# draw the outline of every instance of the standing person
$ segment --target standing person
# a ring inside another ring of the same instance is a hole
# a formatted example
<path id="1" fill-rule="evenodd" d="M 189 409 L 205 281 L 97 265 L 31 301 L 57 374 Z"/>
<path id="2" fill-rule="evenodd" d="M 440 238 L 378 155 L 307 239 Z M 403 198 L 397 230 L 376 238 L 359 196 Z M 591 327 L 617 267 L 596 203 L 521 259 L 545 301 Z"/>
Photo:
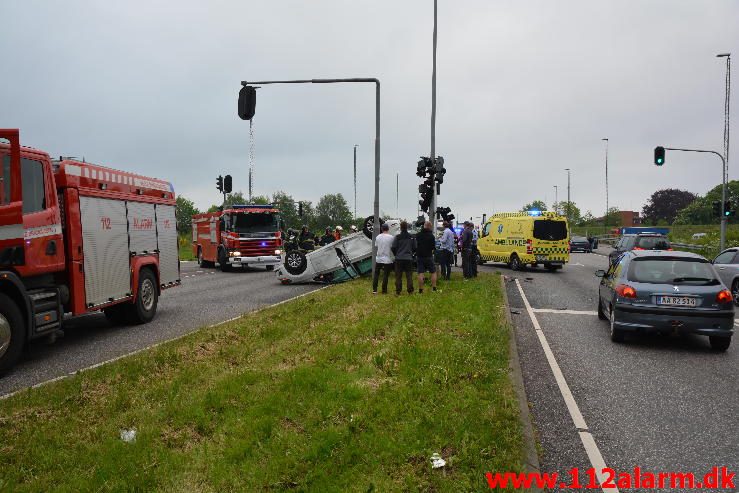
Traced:
<path id="1" fill-rule="evenodd" d="M 402 288 L 402 274 L 406 275 L 408 293 L 412 294 L 414 290 L 413 283 L 413 268 L 412 263 L 413 255 L 416 250 L 416 243 L 415 238 L 408 233 L 408 223 L 403 220 L 400 224 L 401 232 L 394 238 L 391 250 L 395 257 L 395 271 L 396 295 L 400 295 Z"/>
<path id="2" fill-rule="evenodd" d="M 330 227 L 325 228 L 325 233 L 320 239 L 319 244 L 320 246 L 324 246 L 334 242 L 335 240 L 334 236 Z"/>
<path id="3" fill-rule="evenodd" d="M 335 240 L 337 241 L 341 239 L 341 233 L 343 230 L 342 226 L 336 226 L 335 230 L 334 235 Z"/>
<path id="4" fill-rule="evenodd" d="M 417 267 L 419 290 L 419 294 L 423 294 L 423 290 L 426 272 L 431 273 L 431 283 L 433 291 L 437 291 L 436 283 L 437 279 L 436 267 L 434 263 L 435 244 L 436 240 L 432 230 L 432 223 L 429 221 L 425 221 L 423 230 L 416 235 L 417 253 Z"/>
<path id="5" fill-rule="evenodd" d="M 375 243 L 377 248 L 376 261 L 376 267 L 373 279 L 373 294 L 377 294 L 377 289 L 381 269 L 383 273 L 382 288 L 382 294 L 387 294 L 388 280 L 389 274 L 392 268 L 394 258 L 392 250 L 392 246 L 394 241 L 394 237 L 388 233 L 389 229 L 389 225 L 385 222 L 381 227 L 381 232 L 377 237 Z"/>
<path id="6" fill-rule="evenodd" d="M 479 235 L 478 231 L 474 224 L 471 225 L 472 238 L 471 261 L 470 265 L 471 271 L 473 277 L 477 277 L 478 271 L 478 260 L 477 262 L 479 251 L 477 246 Z"/>
<path id="7" fill-rule="evenodd" d="M 469 280 L 472 276 L 471 269 L 470 263 L 471 264 L 472 239 L 471 224 L 469 221 L 464 221 L 464 228 L 460 238 L 462 254 L 462 266 L 464 278 Z"/>
<path id="8" fill-rule="evenodd" d="M 441 274 L 442 278 L 446 280 L 450 280 L 451 270 L 451 266 L 453 258 L 455 243 L 454 233 L 448 220 L 443 222 L 444 230 L 440 242 L 441 256 L 440 254 Z"/>

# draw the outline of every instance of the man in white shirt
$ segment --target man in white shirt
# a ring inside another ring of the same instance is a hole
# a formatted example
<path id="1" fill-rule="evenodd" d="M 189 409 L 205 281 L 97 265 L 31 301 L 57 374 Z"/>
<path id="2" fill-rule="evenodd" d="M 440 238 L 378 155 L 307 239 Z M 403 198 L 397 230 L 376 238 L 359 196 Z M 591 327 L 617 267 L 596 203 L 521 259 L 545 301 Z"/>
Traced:
<path id="1" fill-rule="evenodd" d="M 377 247 L 376 263 L 376 267 L 373 279 L 373 293 L 377 295 L 378 282 L 381 269 L 383 271 L 382 294 L 387 294 L 388 278 L 394 262 L 394 256 L 391 249 L 393 243 L 394 237 L 388 233 L 389 227 L 387 223 L 381 225 L 381 234 L 378 235 L 375 243 Z"/>
<path id="2" fill-rule="evenodd" d="M 455 239 L 455 235 L 448 220 L 443 222 L 444 231 L 440 241 L 441 257 L 441 273 L 442 279 L 449 280 L 451 273 L 451 266 L 453 259 Z"/>

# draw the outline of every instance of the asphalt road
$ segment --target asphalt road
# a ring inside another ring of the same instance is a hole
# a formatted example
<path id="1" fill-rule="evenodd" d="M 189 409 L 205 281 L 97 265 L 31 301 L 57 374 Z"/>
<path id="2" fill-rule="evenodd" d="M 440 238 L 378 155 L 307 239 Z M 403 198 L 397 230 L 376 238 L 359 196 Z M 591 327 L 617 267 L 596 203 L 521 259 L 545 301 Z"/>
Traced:
<path id="1" fill-rule="evenodd" d="M 541 471 L 565 473 L 577 466 L 582 472 L 592 466 L 559 387 L 516 283 L 517 278 L 607 467 L 630 472 L 636 467 L 653 472 L 692 472 L 701 476 L 715 466 L 726 466 L 739 473 L 739 381 L 736 376 L 739 365 L 739 336 L 726 353 L 712 352 L 706 337 L 629 337 L 624 345 L 610 342 L 607 322 L 599 320 L 595 312 L 598 280 L 592 273 L 607 266 L 607 257 L 576 253 L 561 272 L 549 273 L 542 269 L 514 272 L 500 266 L 484 265 L 479 270 L 499 270 L 512 278 L 506 283 L 528 400 L 541 446 Z"/>
<path id="2" fill-rule="evenodd" d="M 0 379 L 0 396 L 27 387 L 74 372 L 81 369 L 149 346 L 153 344 L 175 338 L 203 327 L 236 317 L 250 311 L 317 289 L 319 285 L 280 285 L 274 273 L 255 268 L 224 273 L 217 269 L 202 269 L 193 262 L 183 262 L 181 269 L 182 285 L 165 291 L 159 299 L 158 311 L 154 320 L 148 324 L 135 326 L 111 326 L 101 313 L 93 314 L 68 320 L 65 324 L 65 335 L 51 345 L 38 340 L 31 344 L 25 356 L 15 368 Z"/>

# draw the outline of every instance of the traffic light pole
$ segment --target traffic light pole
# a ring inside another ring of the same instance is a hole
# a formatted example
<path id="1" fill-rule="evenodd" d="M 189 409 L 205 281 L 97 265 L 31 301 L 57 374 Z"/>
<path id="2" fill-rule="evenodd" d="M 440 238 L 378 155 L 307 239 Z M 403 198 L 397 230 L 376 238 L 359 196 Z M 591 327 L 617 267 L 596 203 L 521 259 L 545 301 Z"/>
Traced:
<path id="1" fill-rule="evenodd" d="M 380 172 L 380 81 L 376 78 L 344 78 L 340 79 L 318 79 L 286 80 L 241 82 L 242 86 L 246 86 L 250 84 L 258 85 L 277 84 L 299 84 L 312 83 L 317 84 L 340 83 L 374 83 L 376 91 L 375 97 L 376 101 L 376 118 L 375 125 L 376 129 L 375 146 L 375 174 L 374 197 L 374 218 L 372 238 L 372 271 L 373 277 L 376 269 L 376 238 L 380 229 L 379 196 Z"/>
<path id="2" fill-rule="evenodd" d="M 436 108 L 436 62 L 437 40 L 437 0 L 434 0 L 434 17 L 433 40 L 433 57 L 432 80 L 432 99 L 431 122 L 431 145 L 430 156 L 431 162 L 435 165 L 436 156 L 435 151 Z M 429 219 L 432 224 L 432 231 L 436 231 L 437 190 L 440 189 L 435 182 L 432 186 L 433 190 L 429 214 Z"/>
<path id="3" fill-rule="evenodd" d="M 715 151 L 692 149 L 674 148 L 664 147 L 665 150 L 688 152 L 708 153 L 716 155 L 722 160 L 722 191 L 721 212 L 720 235 L 720 252 L 725 249 L 726 230 L 727 224 L 727 218 L 725 208 L 727 192 L 727 183 L 725 170 L 726 166 L 724 156 Z"/>

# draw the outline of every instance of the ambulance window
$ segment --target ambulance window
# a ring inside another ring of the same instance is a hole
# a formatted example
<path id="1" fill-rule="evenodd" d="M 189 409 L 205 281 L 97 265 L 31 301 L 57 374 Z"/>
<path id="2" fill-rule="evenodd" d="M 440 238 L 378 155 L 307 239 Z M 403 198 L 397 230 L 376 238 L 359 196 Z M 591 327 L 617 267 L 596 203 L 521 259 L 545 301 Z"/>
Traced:
<path id="1" fill-rule="evenodd" d="M 566 223 L 563 221 L 556 221 L 545 219 L 534 220 L 534 228 L 533 232 L 534 238 L 549 241 L 558 241 L 566 239 L 568 235 Z"/>
<path id="2" fill-rule="evenodd" d="M 45 191 L 43 171 L 43 167 L 40 162 L 24 158 L 21 160 L 22 198 L 22 210 L 24 214 L 37 212 L 45 209 Z"/>
<path id="3" fill-rule="evenodd" d="M 489 235 L 491 226 L 492 226 L 492 223 L 486 223 L 483 229 L 482 236 L 484 237 Z"/>
<path id="4" fill-rule="evenodd" d="M 4 155 L 2 161 L 2 166 L 0 170 L 0 205 L 4 205 L 10 202 L 10 155 Z"/>

